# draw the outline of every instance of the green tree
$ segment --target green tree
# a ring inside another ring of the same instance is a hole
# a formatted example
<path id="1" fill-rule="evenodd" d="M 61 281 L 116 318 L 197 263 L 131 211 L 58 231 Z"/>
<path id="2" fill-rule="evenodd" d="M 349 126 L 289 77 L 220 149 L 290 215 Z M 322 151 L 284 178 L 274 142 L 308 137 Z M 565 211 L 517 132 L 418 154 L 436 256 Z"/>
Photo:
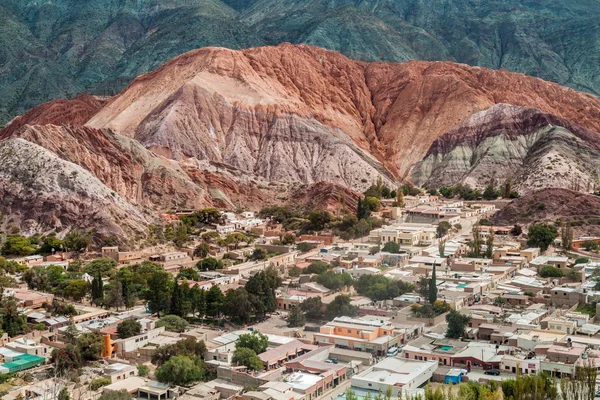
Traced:
<path id="1" fill-rule="evenodd" d="M 54 233 L 45 237 L 42 244 L 39 249 L 39 252 L 44 255 L 52 254 L 54 252 L 59 250 L 63 248 L 63 241 L 60 239 Z"/>
<path id="2" fill-rule="evenodd" d="M 452 309 L 446 316 L 446 321 L 448 325 L 446 335 L 447 339 L 448 338 L 458 339 L 465 336 L 465 329 L 470 321 L 470 317 L 462 314 Z"/>
<path id="3" fill-rule="evenodd" d="M 241 334 L 236 342 L 236 349 L 243 348 L 247 348 L 253 350 L 257 355 L 267 350 L 269 343 L 267 336 L 257 331 L 253 331 L 246 334 Z"/>
<path id="4" fill-rule="evenodd" d="M 357 218 L 359 221 L 365 219 L 369 217 L 371 212 L 368 202 L 364 199 L 359 198 L 358 200 L 357 209 Z"/>
<path id="5" fill-rule="evenodd" d="M 571 225 L 568 221 L 566 224 L 561 224 L 561 245 L 564 252 L 568 251 L 572 249 L 573 235 L 573 230 Z"/>
<path id="6" fill-rule="evenodd" d="M 168 309 L 169 303 L 169 298 L 172 285 L 171 283 L 172 277 L 168 272 L 157 270 L 152 273 L 148 279 L 148 288 L 146 291 L 145 297 L 148 302 L 148 307 L 151 313 L 160 317 L 160 313 Z"/>
<path id="7" fill-rule="evenodd" d="M 395 242 L 387 242 L 383 247 L 381 250 L 383 252 L 395 253 L 399 253 L 400 251 L 400 246 Z"/>
<path id="8" fill-rule="evenodd" d="M 77 302 L 79 302 L 89 293 L 90 285 L 84 280 L 79 279 L 75 279 L 69 281 L 63 292 L 66 297 L 71 299 Z"/>
<path id="9" fill-rule="evenodd" d="M 397 207 L 403 208 L 405 207 L 405 203 L 403 190 L 399 188 L 396 192 L 396 201 Z"/>
<path id="10" fill-rule="evenodd" d="M 304 269 L 303 273 L 308 274 L 316 274 L 320 275 L 328 270 L 328 265 L 325 263 L 318 261 L 313 261 L 309 266 Z"/>
<path id="11" fill-rule="evenodd" d="M 539 247 L 544 253 L 557 237 L 557 231 L 555 227 L 551 225 L 543 224 L 538 224 L 530 227 L 528 233 L 528 239 L 527 244 L 531 247 Z"/>
<path id="12" fill-rule="evenodd" d="M 255 302 L 255 308 L 258 316 L 262 317 L 267 313 L 273 312 L 277 309 L 276 290 L 282 283 L 281 279 L 275 269 L 270 267 L 252 276 L 248 281 L 245 286 L 246 291 L 251 295 L 256 296 L 257 302 Z"/>
<path id="13" fill-rule="evenodd" d="M 158 381 L 175 385 L 188 385 L 201 380 L 204 378 L 203 362 L 199 359 L 194 359 L 190 357 L 182 355 L 178 355 L 173 357 L 167 361 L 155 371 L 155 375 Z"/>
<path id="14" fill-rule="evenodd" d="M 208 243 L 216 243 L 221 237 L 219 233 L 215 231 L 209 231 L 207 232 L 206 232 L 201 235 L 202 240 Z"/>
<path id="15" fill-rule="evenodd" d="M 223 306 L 225 298 L 220 288 L 215 285 L 210 288 L 207 292 L 206 295 L 207 315 L 212 316 L 210 317 L 215 317 L 219 315 Z"/>
<path id="16" fill-rule="evenodd" d="M 336 317 L 345 316 L 354 316 L 358 308 L 351 304 L 351 300 L 349 296 L 345 295 L 338 295 L 332 302 L 328 304 L 326 308 L 325 315 L 330 320 Z"/>
<path id="17" fill-rule="evenodd" d="M 586 250 L 587 251 L 596 251 L 598 250 L 600 246 L 595 241 L 591 240 L 585 240 L 582 244 L 582 248 Z"/>
<path id="18" fill-rule="evenodd" d="M 86 265 L 82 270 L 92 276 L 109 277 L 113 275 L 116 267 L 117 267 L 117 263 L 114 259 L 108 258 L 99 258 L 92 261 Z"/>
<path id="19" fill-rule="evenodd" d="M 237 232 L 235 232 L 226 236 L 225 240 L 224 240 L 228 247 L 233 245 L 234 249 L 237 249 L 240 243 L 248 243 L 250 239 L 245 235 L 241 233 Z"/>
<path id="20" fill-rule="evenodd" d="M 214 258 L 210 257 L 209 257 L 200 261 L 196 264 L 196 268 L 200 270 L 201 271 L 212 271 L 223 268 L 223 262 Z"/>
<path id="21" fill-rule="evenodd" d="M 91 241 L 90 236 L 81 232 L 77 231 L 70 231 L 65 237 L 63 241 L 63 245 L 67 250 L 75 252 L 80 252 L 86 249 L 90 245 Z"/>
<path id="22" fill-rule="evenodd" d="M 243 286 L 234 290 L 228 291 L 224 301 L 222 309 L 225 315 L 231 318 L 236 319 L 243 323 L 247 323 L 256 314 L 257 306 L 264 312 L 264 307 L 261 305 L 259 300 L 248 293 L 248 292 Z"/>
<path id="23" fill-rule="evenodd" d="M 83 365 L 80 354 L 75 347 L 69 344 L 64 348 L 55 348 L 51 353 L 50 362 L 52 363 L 59 374 L 65 374 L 70 371 L 76 371 L 80 369 Z"/>
<path id="24" fill-rule="evenodd" d="M 281 242 L 284 245 L 291 245 L 295 244 L 296 240 L 296 236 L 292 234 L 286 234 L 282 237 Z"/>
<path id="25" fill-rule="evenodd" d="M 123 296 L 122 283 L 118 279 L 118 275 L 115 275 L 115 277 L 108 288 L 104 301 L 104 305 L 108 308 L 115 308 L 117 312 L 119 308 L 125 306 L 125 300 Z"/>
<path id="26" fill-rule="evenodd" d="M 249 348 L 241 347 L 243 348 L 236 348 L 232 358 L 232 362 L 237 364 L 246 366 L 249 370 L 261 371 L 264 369 L 263 364 L 260 358 L 258 357 L 256 352 Z"/>
<path id="27" fill-rule="evenodd" d="M 139 322 L 133 319 L 127 319 L 120 323 L 117 327 L 117 332 L 120 339 L 128 338 L 134 336 L 139 335 L 141 331 L 142 326 Z"/>
<path id="28" fill-rule="evenodd" d="M 303 301 L 300 305 L 301 310 L 304 311 L 306 318 L 313 321 L 319 321 L 323 319 L 324 315 L 323 309 L 323 305 L 322 301 L 320 297 L 314 296 L 316 297 L 310 297 Z"/>
<path id="29" fill-rule="evenodd" d="M 92 300 L 95 305 L 102 305 L 104 300 L 104 286 L 101 274 L 94 275 L 91 285 L 91 290 Z"/>
<path id="30" fill-rule="evenodd" d="M 364 197 L 366 198 L 362 201 L 366 203 L 366 204 L 370 212 L 375 212 L 379 211 L 381 207 L 381 203 L 378 198 L 372 197 Z"/>
<path id="31" fill-rule="evenodd" d="M 494 232 L 490 229 L 489 233 L 486 240 L 486 250 L 485 254 L 486 258 L 491 259 L 493 258 L 494 237 Z"/>
<path id="32" fill-rule="evenodd" d="M 210 250 L 210 246 L 206 243 L 200 243 L 194 250 L 194 256 L 202 258 L 207 257 L 207 254 L 208 256 Z"/>
<path id="33" fill-rule="evenodd" d="M 344 272 L 338 273 L 332 270 L 329 270 L 322 274 L 317 278 L 317 283 L 322 285 L 329 289 L 335 290 L 339 290 L 346 286 L 352 286 L 353 282 L 353 278 L 347 273 Z"/>
<path id="34" fill-rule="evenodd" d="M 313 247 L 311 244 L 304 242 L 297 244 L 296 249 L 302 253 L 305 253 L 313 249 Z"/>
<path id="35" fill-rule="evenodd" d="M 17 303 L 14 297 L 10 296 L 4 296 L 2 292 L 3 288 L 0 288 L 0 315 L 1 329 L 9 335 L 9 337 L 13 337 L 25 333 L 27 329 L 27 326 L 25 316 L 19 313 Z"/>
<path id="36" fill-rule="evenodd" d="M 445 248 L 446 240 L 444 239 L 440 239 L 438 246 L 438 249 L 439 255 L 441 258 L 445 258 Z"/>
<path id="37" fill-rule="evenodd" d="M 188 322 L 184 319 L 176 315 L 167 315 L 161 318 L 156 324 L 156 328 L 164 326 L 166 331 L 180 333 L 185 331 L 188 326 Z"/>
<path id="38" fill-rule="evenodd" d="M 149 374 L 149 367 L 143 364 L 139 364 L 137 367 L 138 373 L 139 376 L 143 377 L 147 377 Z"/>
<path id="39" fill-rule="evenodd" d="M 103 347 L 103 341 L 102 337 L 99 333 L 93 332 L 87 332 L 80 334 L 77 338 L 77 348 L 83 360 L 90 361 L 94 361 L 100 359 Z"/>
<path id="40" fill-rule="evenodd" d="M 268 254 L 266 250 L 262 248 L 258 247 L 256 248 L 255 248 L 253 252 L 248 258 L 251 260 L 263 260 L 267 258 L 267 254 Z"/>
<path id="41" fill-rule="evenodd" d="M 305 325 L 306 323 L 306 319 L 303 312 L 302 311 L 299 306 L 294 306 L 289 309 L 289 311 L 288 316 L 286 320 L 288 328 L 289 327 L 301 327 Z"/>
<path id="42" fill-rule="evenodd" d="M 9 235 L 6 239 L 1 249 L 1 253 L 4 255 L 15 256 L 26 256 L 34 253 L 36 249 L 34 245 L 32 245 L 29 239 L 25 237 L 18 235 Z"/>
<path id="43" fill-rule="evenodd" d="M 483 198 L 486 200 L 494 200 L 498 198 L 500 194 L 499 193 L 493 186 L 489 185 L 485 188 L 485 189 L 483 193 Z"/>
<path id="44" fill-rule="evenodd" d="M 443 221 L 438 224 L 436 231 L 436 237 L 441 238 L 447 235 L 447 234 L 451 228 L 451 227 L 450 223 L 446 221 Z"/>
<path id="45" fill-rule="evenodd" d="M 432 271 L 432 273 L 429 285 L 428 297 L 429 303 L 433 305 L 436 302 L 437 298 L 437 289 L 436 272 L 436 268 L 434 264 Z"/>
<path id="46" fill-rule="evenodd" d="M 97 400 L 131 400 L 132 396 L 124 389 L 123 390 L 117 391 L 109 391 L 103 392 Z"/>
<path id="47" fill-rule="evenodd" d="M 193 281 L 198 281 L 201 279 L 197 271 L 191 268 L 185 268 L 180 271 L 177 276 L 177 279 L 185 279 Z"/>
<path id="48" fill-rule="evenodd" d="M 323 230 L 328 223 L 331 222 L 331 215 L 328 211 L 324 210 L 314 210 L 309 213 L 308 218 L 310 222 L 311 228 L 312 230 L 317 231 Z"/>
<path id="49" fill-rule="evenodd" d="M 559 268 L 552 266 L 544 266 L 540 271 L 540 276 L 543 278 L 548 278 L 553 277 L 558 278 L 563 277 L 563 273 Z"/>

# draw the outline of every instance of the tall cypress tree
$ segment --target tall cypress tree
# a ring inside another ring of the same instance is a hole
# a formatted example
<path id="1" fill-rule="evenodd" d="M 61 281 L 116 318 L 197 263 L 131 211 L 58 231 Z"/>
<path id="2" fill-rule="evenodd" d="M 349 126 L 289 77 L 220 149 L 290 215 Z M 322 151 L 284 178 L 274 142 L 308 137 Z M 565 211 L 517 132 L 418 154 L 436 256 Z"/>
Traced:
<path id="1" fill-rule="evenodd" d="M 100 273 L 98 273 L 98 275 L 93 278 L 91 286 L 92 286 L 92 299 L 95 305 L 100 305 L 103 303 L 104 297 L 104 291 L 102 278 Z"/>
<path id="2" fill-rule="evenodd" d="M 432 274 L 429 285 L 429 303 L 433 305 L 437 299 L 437 291 L 436 272 L 436 268 L 434 263 Z"/>
<path id="3" fill-rule="evenodd" d="M 178 284 L 176 280 L 174 283 L 172 295 L 169 309 L 169 313 L 178 316 L 183 317 L 183 308 L 182 287 Z"/>

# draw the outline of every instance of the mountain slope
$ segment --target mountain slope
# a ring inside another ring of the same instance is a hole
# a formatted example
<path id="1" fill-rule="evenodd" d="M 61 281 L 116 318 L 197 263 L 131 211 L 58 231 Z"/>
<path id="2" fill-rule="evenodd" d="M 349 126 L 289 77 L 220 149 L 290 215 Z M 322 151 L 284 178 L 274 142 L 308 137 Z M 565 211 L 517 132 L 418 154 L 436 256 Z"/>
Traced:
<path id="1" fill-rule="evenodd" d="M 598 141 L 598 135 L 561 118 L 534 109 L 501 104 L 472 115 L 465 122 L 443 135 L 433 143 L 423 161 L 416 164 L 412 171 L 413 181 L 431 187 L 462 183 L 482 188 L 494 180 L 500 183 L 508 179 L 520 193 L 547 187 L 579 188 L 577 189 L 590 191 L 597 179 L 597 172 L 600 167 L 600 145 Z"/>
<path id="2" fill-rule="evenodd" d="M 496 69 L 501 68 L 534 76 L 593 93 L 600 93 L 599 55 L 600 9 L 594 0 L 501 1 L 447 0 L 198 0 L 139 1 L 85 0 L 5 0 L 0 5 L 0 91 L 4 94 L 0 106 L 0 124 L 45 101 L 57 98 L 70 98 L 83 91 L 101 95 L 117 93 L 135 76 L 152 70 L 177 55 L 201 46 L 221 46 L 237 49 L 284 42 L 305 43 L 339 51 L 352 58 L 365 61 L 449 60 Z"/>

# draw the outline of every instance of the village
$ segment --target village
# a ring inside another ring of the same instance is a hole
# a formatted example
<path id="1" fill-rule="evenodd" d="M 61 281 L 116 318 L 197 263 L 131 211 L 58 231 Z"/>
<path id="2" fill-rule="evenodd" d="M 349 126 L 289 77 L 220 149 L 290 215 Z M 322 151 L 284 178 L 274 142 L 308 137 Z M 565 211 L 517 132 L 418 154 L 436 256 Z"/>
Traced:
<path id="1" fill-rule="evenodd" d="M 143 250 L 125 251 L 114 245 L 78 252 L 53 247 L 49 253 L 2 258 L 2 329 L 0 341 L 0 393 L 5 400 L 126 399 L 244 400 L 423 399 L 435 389 L 475 383 L 500 391 L 496 384 L 538 375 L 560 380 L 560 385 L 578 385 L 584 368 L 594 372 L 589 390 L 595 392 L 600 385 L 595 373 L 600 366 L 600 257 L 596 254 L 600 237 L 574 237 L 569 225 L 497 226 L 491 222 L 499 201 L 448 199 L 438 194 L 390 194 L 360 198 L 357 216 L 312 211 L 306 219 L 313 229 L 298 229 L 298 218 L 280 206 L 254 211 L 178 210 L 168 216 L 175 226 L 182 221 L 201 220 L 202 229 L 175 246 L 149 246 Z"/>

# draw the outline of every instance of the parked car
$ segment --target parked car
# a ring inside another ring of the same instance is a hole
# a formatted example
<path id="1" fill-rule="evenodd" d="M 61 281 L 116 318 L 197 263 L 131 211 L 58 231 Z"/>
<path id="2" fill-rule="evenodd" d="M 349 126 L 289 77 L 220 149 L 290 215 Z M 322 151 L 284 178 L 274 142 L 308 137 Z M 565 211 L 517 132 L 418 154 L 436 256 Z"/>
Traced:
<path id="1" fill-rule="evenodd" d="M 483 373 L 486 375 L 490 375 L 499 376 L 500 374 L 500 370 L 496 369 L 489 369 L 491 370 L 487 370 Z"/>

